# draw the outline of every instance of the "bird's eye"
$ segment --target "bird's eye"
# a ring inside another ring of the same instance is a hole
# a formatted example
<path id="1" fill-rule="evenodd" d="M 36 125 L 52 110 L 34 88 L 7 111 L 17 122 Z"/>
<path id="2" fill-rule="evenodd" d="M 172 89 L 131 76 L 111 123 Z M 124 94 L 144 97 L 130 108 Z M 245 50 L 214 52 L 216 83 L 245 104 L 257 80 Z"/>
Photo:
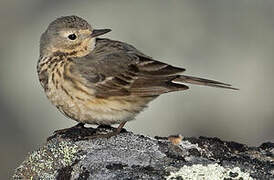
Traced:
<path id="1" fill-rule="evenodd" d="M 69 36 L 68 34 L 68 38 L 71 40 L 74 40 L 78 37 L 74 34 L 70 34 Z"/>

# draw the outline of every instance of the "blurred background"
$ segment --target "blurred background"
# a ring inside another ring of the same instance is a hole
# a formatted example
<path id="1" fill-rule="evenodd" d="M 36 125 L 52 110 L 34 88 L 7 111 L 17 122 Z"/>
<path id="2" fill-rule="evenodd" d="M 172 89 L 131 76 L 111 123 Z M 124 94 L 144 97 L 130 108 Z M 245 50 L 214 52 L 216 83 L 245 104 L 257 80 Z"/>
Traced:
<path id="1" fill-rule="evenodd" d="M 133 121 L 127 124 L 126 128 L 131 131 L 152 136 L 165 136 L 179 133 L 185 136 L 215 136 L 228 141 L 232 140 L 254 146 L 259 146 L 262 142 L 274 140 L 274 100 L 273 96 L 274 84 L 273 78 L 274 59 L 274 1 L 270 0 L 206 0 L 149 0 L 130 1 L 126 0 L 107 1 L 97 0 L 82 1 L 64 0 L 55 1 L 51 0 L 30 0 L 26 1 L 12 0 L 1 0 L 0 5 L 0 110 L 1 115 L 0 138 L 0 179 L 10 179 L 14 170 L 24 159 L 28 153 L 43 144 L 54 130 L 73 126 L 75 122 L 64 117 L 47 99 L 38 81 L 36 70 L 36 65 L 39 54 L 39 39 L 42 32 L 46 29 L 48 24 L 57 17 L 67 15 L 77 15 L 85 18 L 96 28 L 111 28 L 113 31 L 105 36 L 106 37 L 130 43 L 146 54 L 168 63 L 186 68 L 186 74 L 200 76 L 230 83 L 242 90 L 236 91 L 205 87 L 193 86 L 188 91 L 172 93 L 164 95 L 152 102 L 148 108 Z"/>

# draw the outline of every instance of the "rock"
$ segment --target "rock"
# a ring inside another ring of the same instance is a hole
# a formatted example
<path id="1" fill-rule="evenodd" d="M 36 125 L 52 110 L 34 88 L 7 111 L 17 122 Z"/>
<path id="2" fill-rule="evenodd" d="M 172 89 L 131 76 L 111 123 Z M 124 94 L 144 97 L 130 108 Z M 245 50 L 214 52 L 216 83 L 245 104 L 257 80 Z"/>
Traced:
<path id="1" fill-rule="evenodd" d="M 169 136 L 173 138 L 154 137 L 154 138 L 125 131 L 118 135 L 108 138 L 86 138 L 94 136 L 97 133 L 105 133 L 113 130 L 113 128 L 105 127 L 101 127 L 96 129 L 90 128 L 73 128 L 63 133 L 59 133 L 53 136 L 41 147 L 37 150 L 31 153 L 21 165 L 15 170 L 14 179 L 76 179 L 80 180 L 89 179 L 167 179 L 241 179 L 274 179 L 274 143 L 269 142 L 265 143 L 258 147 L 249 147 L 240 143 L 223 141 L 217 138 L 199 137 L 183 137 Z"/>

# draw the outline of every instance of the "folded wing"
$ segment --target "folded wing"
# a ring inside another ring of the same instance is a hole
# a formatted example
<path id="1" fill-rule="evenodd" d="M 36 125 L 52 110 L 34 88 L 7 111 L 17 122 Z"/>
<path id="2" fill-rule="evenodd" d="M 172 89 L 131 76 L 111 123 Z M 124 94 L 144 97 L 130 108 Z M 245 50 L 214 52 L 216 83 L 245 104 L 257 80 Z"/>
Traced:
<path id="1" fill-rule="evenodd" d="M 153 59 L 143 54 L 132 46 L 121 42 L 102 39 L 93 53 L 83 58 L 73 59 L 75 64 L 72 68 L 73 71 L 77 71 L 85 80 L 90 88 L 93 88 L 97 97 L 126 96 L 134 95 L 139 96 L 157 96 L 167 92 L 185 90 L 189 88 L 182 83 L 186 83 L 225 88 L 236 89 L 227 84 L 216 81 L 200 78 L 189 76 L 179 75 L 185 71 L 185 69 L 173 66 Z"/>

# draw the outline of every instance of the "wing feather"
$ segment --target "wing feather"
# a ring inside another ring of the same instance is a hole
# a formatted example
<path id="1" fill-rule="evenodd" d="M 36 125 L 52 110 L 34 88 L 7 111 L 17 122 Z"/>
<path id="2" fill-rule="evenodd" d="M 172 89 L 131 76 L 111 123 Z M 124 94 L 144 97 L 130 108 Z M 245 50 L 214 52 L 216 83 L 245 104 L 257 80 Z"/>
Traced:
<path id="1" fill-rule="evenodd" d="M 179 75 L 186 70 L 183 68 L 175 67 L 165 63 L 155 60 L 150 57 L 143 54 L 132 46 L 122 42 L 105 39 L 98 39 L 96 45 L 95 50 L 85 57 L 73 59 L 75 64 L 72 68 L 72 71 L 77 71 L 80 76 L 84 78 L 88 87 L 93 88 L 97 97 L 126 96 L 134 95 L 139 96 L 157 96 L 161 94 L 173 91 L 185 90 L 189 87 L 181 83 L 188 83 L 219 87 L 232 88 L 227 84 L 220 83 L 220 82 L 187 76 Z"/>
<path id="2" fill-rule="evenodd" d="M 140 52 L 132 46 L 121 42 L 104 39 L 101 39 L 96 45 L 94 52 L 85 57 L 74 59 L 75 65 L 71 71 L 77 71 L 87 82 L 89 87 L 95 89 L 96 95 L 99 97 L 122 96 L 134 95 L 143 96 L 156 96 L 167 92 L 179 90 L 187 89 L 187 86 L 179 84 L 171 83 L 173 79 L 177 78 L 179 73 L 185 71 L 185 69 L 172 66 L 162 62 L 154 60 Z"/>

